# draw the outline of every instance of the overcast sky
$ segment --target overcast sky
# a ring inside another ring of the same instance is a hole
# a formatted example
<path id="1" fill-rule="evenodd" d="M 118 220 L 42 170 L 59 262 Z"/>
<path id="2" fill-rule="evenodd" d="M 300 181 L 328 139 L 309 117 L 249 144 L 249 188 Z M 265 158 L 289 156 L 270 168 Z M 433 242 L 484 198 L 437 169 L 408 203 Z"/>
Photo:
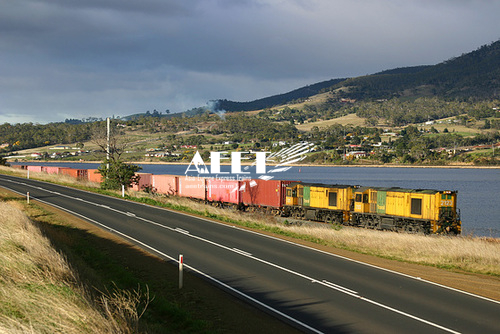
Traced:
<path id="1" fill-rule="evenodd" d="M 500 0 L 87 0 L 0 0 L 0 123 L 34 122 L 45 123 L 71 118 L 124 116 L 149 110 L 178 112 L 204 105 L 212 99 L 248 101 L 285 92 L 324 80 L 370 74 L 390 68 L 437 63 L 500 39 L 499 17 Z"/>

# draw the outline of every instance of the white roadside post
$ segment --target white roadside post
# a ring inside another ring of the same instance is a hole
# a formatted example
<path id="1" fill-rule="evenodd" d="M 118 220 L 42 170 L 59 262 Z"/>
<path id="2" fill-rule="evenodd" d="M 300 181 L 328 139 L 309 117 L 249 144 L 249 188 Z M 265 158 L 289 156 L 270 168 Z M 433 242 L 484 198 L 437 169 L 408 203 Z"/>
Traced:
<path id="1" fill-rule="evenodd" d="M 110 163 L 109 165 L 110 151 L 110 119 L 109 116 L 106 120 L 107 128 L 107 136 L 106 155 L 106 160 L 107 164 L 106 165 L 106 178 L 109 178 L 109 171 Z"/>
<path id="2" fill-rule="evenodd" d="M 27 204 L 31 203 L 30 202 L 30 194 L 31 193 L 27 192 Z"/>
<path id="3" fill-rule="evenodd" d="M 179 262 L 178 260 L 179 266 L 179 289 L 182 289 L 183 285 L 183 256 L 181 253 L 179 256 Z"/>
<path id="4" fill-rule="evenodd" d="M 122 198 L 126 197 L 125 196 L 125 188 L 123 184 L 122 185 Z"/>

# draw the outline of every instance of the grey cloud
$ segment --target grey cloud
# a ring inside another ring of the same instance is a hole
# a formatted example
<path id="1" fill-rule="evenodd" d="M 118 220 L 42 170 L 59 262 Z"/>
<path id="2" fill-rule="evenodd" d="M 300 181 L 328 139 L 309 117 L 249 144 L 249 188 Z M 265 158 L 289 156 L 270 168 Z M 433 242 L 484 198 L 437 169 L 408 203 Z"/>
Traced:
<path id="1" fill-rule="evenodd" d="M 28 115 L 35 121 L 57 121 L 62 116 L 125 114 L 164 106 L 175 112 L 205 104 L 207 100 L 217 98 L 249 100 L 283 92 L 326 79 L 367 74 L 394 67 L 437 63 L 498 39 L 497 16 L 500 11 L 500 1 L 410 0 L 406 1 L 386 0 L 192 0 L 188 1 L 168 0 L 0 0 L 0 122 L 11 120 L 13 114 Z"/>

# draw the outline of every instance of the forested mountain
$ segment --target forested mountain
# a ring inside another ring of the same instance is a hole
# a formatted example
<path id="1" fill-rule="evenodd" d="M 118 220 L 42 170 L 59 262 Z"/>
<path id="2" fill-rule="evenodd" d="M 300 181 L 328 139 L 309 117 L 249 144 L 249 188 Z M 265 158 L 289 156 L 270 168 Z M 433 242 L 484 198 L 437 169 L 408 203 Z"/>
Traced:
<path id="1" fill-rule="evenodd" d="M 473 52 L 454 58 L 433 66 L 426 66 L 386 71 L 373 75 L 349 79 L 330 88 L 334 90 L 343 87 L 349 87 L 346 97 L 358 99 L 376 99 L 406 96 L 436 96 L 446 98 L 452 98 L 465 99 L 469 98 L 482 99 L 498 98 L 500 94 L 500 41 L 484 46 Z"/>
<path id="2" fill-rule="evenodd" d="M 326 89 L 344 81 L 347 79 L 334 79 L 325 81 L 300 88 L 287 93 L 272 96 L 248 102 L 238 102 L 226 100 L 216 100 L 218 110 L 233 111 L 247 111 L 256 110 L 273 107 L 275 106 L 284 104 L 295 100 L 304 99 L 317 94 Z"/>
<path id="3" fill-rule="evenodd" d="M 335 91 L 338 98 L 349 98 L 359 100 L 382 99 L 389 99 L 395 97 L 429 97 L 434 96 L 447 99 L 457 99 L 462 100 L 472 98 L 478 100 L 500 98 L 500 40 L 489 45 L 485 45 L 474 51 L 448 60 L 438 64 L 399 68 L 388 70 L 371 75 L 346 79 L 335 79 L 308 86 L 283 94 L 273 96 L 249 102 L 237 102 L 225 100 L 219 100 L 218 108 L 228 111 L 245 111 L 269 108 L 299 99 L 304 99 L 319 93 L 327 91 Z"/>

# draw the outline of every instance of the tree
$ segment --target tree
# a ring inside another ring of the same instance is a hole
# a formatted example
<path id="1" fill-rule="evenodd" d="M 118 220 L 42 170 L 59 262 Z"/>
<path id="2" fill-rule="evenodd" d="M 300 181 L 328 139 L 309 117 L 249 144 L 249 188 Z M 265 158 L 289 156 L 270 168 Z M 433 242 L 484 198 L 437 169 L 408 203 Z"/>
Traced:
<path id="1" fill-rule="evenodd" d="M 10 165 L 4 157 L 0 157 L 0 165 L 5 166 L 10 166 Z"/>
<path id="2" fill-rule="evenodd" d="M 101 189 L 113 189 L 117 190 L 121 189 L 122 185 L 128 188 L 133 184 L 137 184 L 140 178 L 136 173 L 143 168 L 136 165 L 123 162 L 120 156 L 124 153 L 128 143 L 120 137 L 116 126 L 110 126 L 109 141 L 107 134 L 106 124 L 102 125 L 98 124 L 94 129 L 92 141 L 94 143 L 107 153 L 107 156 L 102 163 L 98 170 L 103 177 L 103 181 L 101 184 Z"/>
<path id="3" fill-rule="evenodd" d="M 117 190 L 121 189 L 122 185 L 127 188 L 134 184 L 138 184 L 141 176 L 134 174 L 143 168 L 133 164 L 128 164 L 118 160 L 109 161 L 109 169 L 108 166 L 108 160 L 104 160 L 98 170 L 103 177 L 103 181 L 101 184 L 101 189 L 108 189 Z"/>
<path id="4" fill-rule="evenodd" d="M 485 123 L 483 128 L 486 129 L 490 129 L 491 127 L 491 123 L 489 119 L 485 119 Z"/>
<path id="5" fill-rule="evenodd" d="M 120 133 L 118 128 L 111 122 L 110 126 L 109 143 L 109 152 L 107 152 L 108 145 L 107 134 L 106 121 L 101 123 L 96 123 L 92 131 L 91 141 L 99 147 L 103 151 L 109 153 L 109 160 L 112 161 L 116 160 L 116 161 L 120 160 L 121 156 L 125 151 L 129 143 L 123 138 L 125 137 L 120 137 Z"/>

